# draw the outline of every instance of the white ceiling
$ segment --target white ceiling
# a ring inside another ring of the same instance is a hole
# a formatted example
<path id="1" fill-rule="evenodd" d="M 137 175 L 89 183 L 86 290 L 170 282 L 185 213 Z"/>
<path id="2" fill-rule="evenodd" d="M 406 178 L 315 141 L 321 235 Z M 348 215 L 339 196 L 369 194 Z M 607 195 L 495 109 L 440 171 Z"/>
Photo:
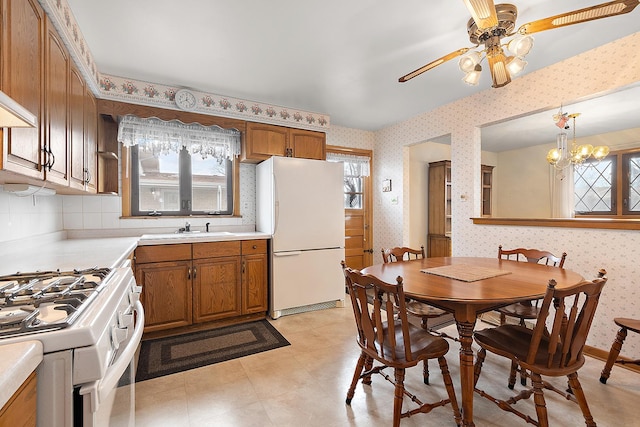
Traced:
<path id="1" fill-rule="evenodd" d="M 398 83 L 399 77 L 460 47 L 471 47 L 465 27 L 470 16 L 462 0 L 326 0 L 319 2 L 292 0 L 248 1 L 208 0 L 111 0 L 107 2 L 67 0 L 73 12 L 101 73 L 160 84 L 171 85 L 264 103 L 328 114 L 333 125 L 369 130 L 377 130 L 490 87 L 490 76 L 484 72 L 478 87 L 464 85 L 455 59 L 405 83 Z M 628 14 L 534 34 L 535 46 L 527 58 L 529 64 L 525 72 L 532 71 L 638 31 L 639 8 Z M 519 14 L 516 26 L 553 15 L 597 4 L 604 0 L 518 0 Z"/>

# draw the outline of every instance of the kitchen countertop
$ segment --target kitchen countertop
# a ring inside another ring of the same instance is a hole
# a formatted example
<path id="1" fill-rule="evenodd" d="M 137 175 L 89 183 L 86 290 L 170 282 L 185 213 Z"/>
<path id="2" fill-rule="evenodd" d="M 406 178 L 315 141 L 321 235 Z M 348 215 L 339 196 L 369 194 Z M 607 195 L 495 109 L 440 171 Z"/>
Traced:
<path id="1" fill-rule="evenodd" d="M 40 341 L 27 341 L 19 343 L 8 344 L 0 346 L 0 409 L 4 406 L 29 376 L 38 366 L 43 358 L 43 348 Z"/>
<path id="2" fill-rule="evenodd" d="M 57 270 L 61 271 L 97 267 L 117 267 L 131 255 L 137 246 L 215 241 L 269 239 L 271 235 L 259 232 L 235 232 L 231 233 L 217 232 L 203 233 L 167 234 L 154 234 L 132 237 L 111 237 L 68 239 L 57 239 L 53 237 L 37 237 L 21 245 L 4 245 L 0 251 L 0 275 L 7 275 L 19 272 L 27 272 Z"/>

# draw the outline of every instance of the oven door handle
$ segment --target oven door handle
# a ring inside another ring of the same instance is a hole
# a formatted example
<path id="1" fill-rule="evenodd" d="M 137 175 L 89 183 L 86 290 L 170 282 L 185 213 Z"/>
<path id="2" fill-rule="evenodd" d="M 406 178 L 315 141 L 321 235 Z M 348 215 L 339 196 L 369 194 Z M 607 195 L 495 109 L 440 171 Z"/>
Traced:
<path id="1" fill-rule="evenodd" d="M 117 385 L 121 377 L 133 360 L 135 353 L 141 340 L 144 326 L 144 310 L 140 301 L 136 301 L 134 305 L 134 310 L 136 314 L 136 322 L 132 336 L 128 343 L 114 363 L 109 368 L 104 378 L 82 386 L 79 391 L 80 395 L 90 394 L 91 408 L 92 413 L 97 412 L 102 399 L 108 395 Z"/>

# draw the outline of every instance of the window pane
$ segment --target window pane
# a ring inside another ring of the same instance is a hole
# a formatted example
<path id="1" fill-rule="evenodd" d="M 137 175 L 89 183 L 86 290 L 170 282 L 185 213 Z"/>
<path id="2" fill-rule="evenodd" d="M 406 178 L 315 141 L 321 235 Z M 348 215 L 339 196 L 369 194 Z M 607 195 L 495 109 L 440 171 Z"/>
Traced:
<path id="1" fill-rule="evenodd" d="M 362 209 L 363 198 L 362 194 L 363 190 L 363 178 L 354 176 L 345 176 L 344 181 L 344 207 L 350 209 Z"/>
<path id="2" fill-rule="evenodd" d="M 612 190 L 613 168 L 613 163 L 611 159 L 606 159 L 597 164 L 591 164 L 575 168 L 574 179 L 575 203 L 575 211 L 584 213 L 589 212 L 611 213 L 613 210 L 613 194 Z"/>
<path id="3" fill-rule="evenodd" d="M 212 212 L 227 211 L 227 180 L 226 175 L 228 162 L 208 157 L 204 159 L 196 153 L 191 156 L 192 180 L 192 211 Z"/>
<path id="4" fill-rule="evenodd" d="M 350 209 L 361 209 L 364 207 L 363 206 L 362 202 L 363 198 L 362 194 L 345 193 L 344 196 L 345 200 L 344 205 L 345 208 Z"/>
<path id="5" fill-rule="evenodd" d="M 636 154 L 629 156 L 629 164 L 628 162 L 629 170 L 629 189 L 628 187 L 629 195 L 628 210 L 636 213 L 640 212 L 640 154 Z"/>
<path id="6" fill-rule="evenodd" d="M 140 211 L 180 211 L 179 182 L 179 174 L 178 169 L 179 158 L 178 154 L 173 152 L 161 153 L 155 157 L 150 151 L 139 150 L 139 165 L 138 169 L 139 177 L 139 207 Z"/>

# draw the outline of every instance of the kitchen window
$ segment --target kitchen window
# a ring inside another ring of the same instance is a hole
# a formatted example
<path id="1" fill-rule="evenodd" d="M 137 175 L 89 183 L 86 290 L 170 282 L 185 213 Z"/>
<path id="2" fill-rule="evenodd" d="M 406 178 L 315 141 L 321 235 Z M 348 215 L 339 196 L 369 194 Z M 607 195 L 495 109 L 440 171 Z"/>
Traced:
<path id="1" fill-rule="evenodd" d="M 576 167 L 574 173 L 574 196 L 576 217 L 581 216 L 596 216 L 621 217 L 640 216 L 640 149 L 614 152 L 599 162 L 585 162 L 586 166 Z"/>
<path id="2" fill-rule="evenodd" d="M 131 116 L 127 116 L 120 121 L 118 139 L 130 148 L 131 170 L 131 215 L 136 216 L 172 215 L 177 216 L 200 215 L 233 215 L 234 178 L 237 165 L 234 160 L 239 152 L 240 132 L 233 130 L 225 130 L 215 126 L 206 127 L 198 124 L 187 124 L 177 121 L 166 122 L 159 119 L 141 119 Z"/>
<path id="3" fill-rule="evenodd" d="M 369 157 L 338 153 L 327 153 L 327 161 L 339 162 L 343 162 L 344 166 L 344 205 L 345 209 L 363 209 L 364 205 L 364 179 L 369 176 L 370 162 Z"/>

